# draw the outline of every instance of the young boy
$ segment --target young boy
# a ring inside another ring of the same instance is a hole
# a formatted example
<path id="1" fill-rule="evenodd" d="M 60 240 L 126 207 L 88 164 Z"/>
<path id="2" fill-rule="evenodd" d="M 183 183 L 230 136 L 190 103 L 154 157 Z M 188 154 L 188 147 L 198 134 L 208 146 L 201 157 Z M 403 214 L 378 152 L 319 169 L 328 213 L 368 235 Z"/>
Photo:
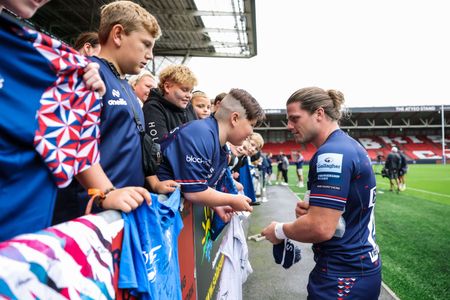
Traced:
<path id="1" fill-rule="evenodd" d="M 0 19 L 0 97 L 0 183 L 2 191 L 0 197 L 0 242 L 19 234 L 38 231 L 50 225 L 58 187 L 68 186 L 74 176 L 85 188 L 96 188 L 102 191 L 109 190 L 113 186 L 100 167 L 98 146 L 100 113 L 99 95 L 91 91 L 96 89 L 102 96 L 105 86 L 98 73 L 98 65 L 92 64 L 66 45 L 46 35 L 29 28 L 6 14 L 1 14 Z M 106 208 L 129 211 L 139 205 L 145 197 L 150 202 L 149 194 L 142 187 L 130 187 L 111 191 L 101 204 Z M 32 17 L 36 10 L 47 2 L 0 0 L 0 11 L 5 7 L 21 17 L 26 18 Z"/>
<path id="2" fill-rule="evenodd" d="M 99 57 L 91 57 L 92 61 L 97 62 L 100 66 L 100 74 L 106 85 L 106 93 L 103 97 L 103 106 L 101 114 L 101 137 L 100 150 L 102 154 L 101 165 L 114 185 L 118 187 L 131 185 L 144 187 L 145 178 L 143 170 L 141 136 L 134 116 L 136 115 L 142 124 L 144 118 L 137 98 L 131 87 L 125 79 L 125 74 L 138 74 L 145 65 L 153 56 L 152 52 L 155 42 L 161 34 L 160 28 L 155 18 L 139 5 L 129 1 L 116 1 L 102 7 L 98 34 L 101 46 Z M 85 193 L 78 185 L 74 184 L 58 196 L 62 203 L 75 196 L 79 205 L 78 214 L 82 214 L 85 206 Z M 173 192 L 176 183 L 172 181 L 161 183 L 151 184 L 152 189 L 159 193 Z M 66 210 L 62 207 L 58 207 L 59 214 L 65 214 Z M 157 180 L 157 176 L 148 176 L 153 178 Z"/>
<path id="3" fill-rule="evenodd" d="M 205 93 L 200 91 L 196 91 L 192 94 L 192 98 L 191 100 L 193 108 L 198 119 L 203 119 L 208 118 L 211 114 L 211 101 Z"/>
<path id="4" fill-rule="evenodd" d="M 186 199 L 195 203 L 199 203 L 216 208 L 216 211 L 225 222 L 229 221 L 231 211 L 220 207 L 228 206 L 237 211 L 251 211 L 250 199 L 243 195 L 237 195 L 219 192 L 215 188 L 228 166 L 228 154 L 226 141 L 234 145 L 241 145 L 247 137 L 251 134 L 256 123 L 264 118 L 264 112 L 258 103 L 248 92 L 238 89 L 232 89 L 222 101 L 220 109 L 212 116 L 206 119 L 195 121 L 180 127 L 173 131 L 161 144 L 165 159 L 158 171 L 158 177 L 162 180 L 173 179 L 181 185 L 181 189 Z"/>
<path id="5" fill-rule="evenodd" d="M 158 144 L 170 131 L 179 126 L 190 121 L 197 119 L 194 111 L 190 102 L 192 97 L 192 90 L 197 83 L 197 79 L 193 73 L 187 66 L 181 65 L 171 65 L 160 71 L 158 89 L 151 89 L 149 101 L 144 104 L 143 109 L 145 117 L 146 131 L 153 139 Z"/>

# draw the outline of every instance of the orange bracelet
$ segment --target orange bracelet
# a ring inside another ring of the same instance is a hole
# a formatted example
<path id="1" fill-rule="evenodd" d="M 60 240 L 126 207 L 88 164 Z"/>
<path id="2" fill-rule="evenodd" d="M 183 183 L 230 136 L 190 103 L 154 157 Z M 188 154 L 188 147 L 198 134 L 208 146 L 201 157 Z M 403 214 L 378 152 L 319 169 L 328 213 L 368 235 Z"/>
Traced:
<path id="1" fill-rule="evenodd" d="M 95 202 L 95 203 L 98 207 L 103 208 L 103 202 L 106 198 L 106 197 L 111 191 L 115 190 L 115 187 L 111 187 L 103 192 L 99 189 L 93 188 L 89 188 L 88 191 L 88 195 L 92 197 L 90 199 L 88 202 L 85 212 L 85 214 L 89 214 L 91 212 L 93 203 Z"/>

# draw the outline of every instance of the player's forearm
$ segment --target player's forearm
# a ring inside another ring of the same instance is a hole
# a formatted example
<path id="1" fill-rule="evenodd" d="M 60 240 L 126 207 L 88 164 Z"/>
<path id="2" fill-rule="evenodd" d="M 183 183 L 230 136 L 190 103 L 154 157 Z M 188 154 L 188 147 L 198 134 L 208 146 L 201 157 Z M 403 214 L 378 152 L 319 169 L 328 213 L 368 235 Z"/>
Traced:
<path id="1" fill-rule="evenodd" d="M 283 227 L 284 232 L 288 238 L 301 242 L 308 243 L 318 243 L 326 241 L 332 238 L 335 230 L 327 225 L 327 222 L 317 222 L 315 221 L 307 215 L 301 217 L 290 223 L 285 223 Z"/>
<path id="2" fill-rule="evenodd" d="M 199 203 L 205 205 L 209 207 L 224 206 L 230 205 L 234 200 L 234 195 L 217 191 L 211 188 L 206 189 L 206 190 L 199 192 L 184 193 L 184 197 L 188 200 L 195 203 Z"/>
<path id="3" fill-rule="evenodd" d="M 85 189 L 92 188 L 96 188 L 101 190 L 105 190 L 110 189 L 113 185 L 103 170 L 99 163 L 98 163 L 91 166 L 91 167 L 76 175 L 75 176 L 77 180 Z"/>

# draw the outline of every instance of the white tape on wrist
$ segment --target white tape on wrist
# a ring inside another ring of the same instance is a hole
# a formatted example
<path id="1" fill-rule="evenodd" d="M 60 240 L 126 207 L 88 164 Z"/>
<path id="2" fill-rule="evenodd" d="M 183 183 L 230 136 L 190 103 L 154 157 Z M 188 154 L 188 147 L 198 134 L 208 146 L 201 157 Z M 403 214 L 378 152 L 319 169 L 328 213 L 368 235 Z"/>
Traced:
<path id="1" fill-rule="evenodd" d="M 282 240 L 287 239 L 287 237 L 284 232 L 283 227 L 284 223 L 277 223 L 275 226 L 275 231 L 274 231 L 276 239 Z"/>

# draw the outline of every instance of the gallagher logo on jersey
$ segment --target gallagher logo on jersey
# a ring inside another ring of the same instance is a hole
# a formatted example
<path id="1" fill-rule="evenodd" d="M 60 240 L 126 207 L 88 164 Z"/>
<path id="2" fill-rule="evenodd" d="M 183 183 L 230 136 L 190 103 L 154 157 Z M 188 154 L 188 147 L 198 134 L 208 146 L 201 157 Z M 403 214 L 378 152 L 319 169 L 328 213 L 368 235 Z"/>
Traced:
<path id="1" fill-rule="evenodd" d="M 0 75 L 0 89 L 4 88 L 3 87 L 4 82 L 4 78 Z"/>
<path id="2" fill-rule="evenodd" d="M 342 171 L 342 166 L 343 154 L 333 153 L 323 153 L 318 156 L 317 163 L 317 173 L 329 172 L 334 173 L 341 173 Z"/>

